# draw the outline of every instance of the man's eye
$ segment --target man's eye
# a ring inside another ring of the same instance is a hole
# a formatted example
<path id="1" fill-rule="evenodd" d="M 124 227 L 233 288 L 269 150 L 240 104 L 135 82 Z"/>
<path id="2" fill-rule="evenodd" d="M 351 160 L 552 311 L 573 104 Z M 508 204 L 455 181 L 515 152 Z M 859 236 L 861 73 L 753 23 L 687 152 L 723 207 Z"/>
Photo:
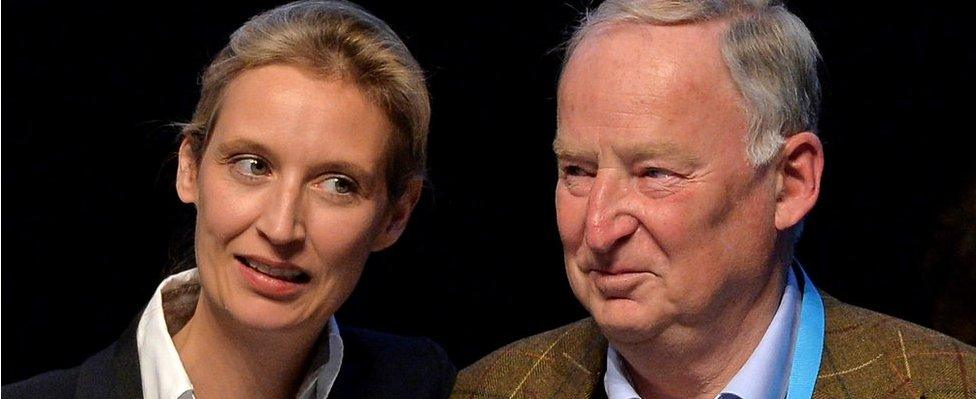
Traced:
<path id="1" fill-rule="evenodd" d="M 336 194 L 343 195 L 348 195 L 354 193 L 356 189 L 355 183 L 350 179 L 339 176 L 326 178 L 320 185 L 325 191 Z"/>
<path id="2" fill-rule="evenodd" d="M 586 170 L 579 166 L 573 165 L 568 165 L 563 167 L 563 173 L 568 176 L 582 176 L 587 174 Z"/>
<path id="3" fill-rule="evenodd" d="M 652 178 L 669 178 L 677 176 L 675 173 L 664 169 L 656 168 L 649 168 L 644 171 L 643 177 Z"/>
<path id="4" fill-rule="evenodd" d="M 270 174 L 270 168 L 266 161 L 255 158 L 243 158 L 234 162 L 233 167 L 236 172 L 244 176 L 253 177 L 266 176 Z"/>

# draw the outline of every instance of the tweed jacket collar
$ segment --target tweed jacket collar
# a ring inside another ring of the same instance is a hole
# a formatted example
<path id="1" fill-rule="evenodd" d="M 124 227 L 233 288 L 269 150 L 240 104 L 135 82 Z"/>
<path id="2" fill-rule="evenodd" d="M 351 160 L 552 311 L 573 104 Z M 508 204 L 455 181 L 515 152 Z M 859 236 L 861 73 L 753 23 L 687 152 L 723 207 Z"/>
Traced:
<path id="1" fill-rule="evenodd" d="M 976 397 L 976 349 L 931 330 L 888 316 L 842 303 L 826 294 L 822 294 L 826 316 L 824 349 L 813 398 L 971 398 Z M 591 317 L 566 326 L 515 342 L 492 353 L 460 373 L 452 398 L 479 398 L 576 399 L 604 397 L 602 383 L 608 343 Z"/>

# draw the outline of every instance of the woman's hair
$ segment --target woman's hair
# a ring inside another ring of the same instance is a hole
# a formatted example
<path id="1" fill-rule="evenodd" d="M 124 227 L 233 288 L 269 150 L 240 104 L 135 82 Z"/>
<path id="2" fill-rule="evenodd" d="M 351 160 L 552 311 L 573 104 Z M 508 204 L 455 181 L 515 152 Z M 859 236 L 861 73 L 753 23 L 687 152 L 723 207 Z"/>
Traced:
<path id="1" fill-rule="evenodd" d="M 244 71 L 271 64 L 286 64 L 301 67 L 323 78 L 343 79 L 356 84 L 372 102 L 383 110 L 393 127 L 387 149 L 385 173 L 389 199 L 397 199 L 411 179 L 425 177 L 426 144 L 430 115 L 429 97 L 422 70 L 405 45 L 386 23 L 359 7 L 343 0 L 293 2 L 255 16 L 232 34 L 229 43 L 220 51 L 203 74 L 201 96 L 190 123 L 184 125 L 181 136 L 189 144 L 195 158 L 199 161 L 209 141 L 218 117 L 225 89 L 230 82 Z"/>

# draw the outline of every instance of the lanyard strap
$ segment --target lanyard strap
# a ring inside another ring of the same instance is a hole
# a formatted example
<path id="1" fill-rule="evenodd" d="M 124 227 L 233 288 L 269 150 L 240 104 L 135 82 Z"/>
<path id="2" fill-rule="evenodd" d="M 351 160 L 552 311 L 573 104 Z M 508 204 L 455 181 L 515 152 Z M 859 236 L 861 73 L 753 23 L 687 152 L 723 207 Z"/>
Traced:
<path id="1" fill-rule="evenodd" d="M 813 392 L 819 371 L 824 343 L 825 321 L 825 313 L 822 299 L 818 291 L 800 265 L 796 262 L 795 273 L 803 277 L 802 301 L 801 305 L 800 320 L 789 379 L 789 386 L 786 399 L 807 399 L 812 397 Z"/>

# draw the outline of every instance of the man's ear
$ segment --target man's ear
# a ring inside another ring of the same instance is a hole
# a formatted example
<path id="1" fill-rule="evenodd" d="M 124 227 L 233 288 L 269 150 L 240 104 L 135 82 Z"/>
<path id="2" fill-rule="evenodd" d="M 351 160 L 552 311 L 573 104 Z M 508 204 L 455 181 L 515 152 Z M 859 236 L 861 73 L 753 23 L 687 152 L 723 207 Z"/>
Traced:
<path id="1" fill-rule="evenodd" d="M 405 229 L 410 216 L 414 208 L 420 197 L 423 183 L 423 178 L 413 178 L 408 182 L 402 195 L 392 204 L 387 214 L 380 231 L 373 243 L 371 250 L 375 252 L 382 250 L 394 244 L 402 234 Z"/>
<path id="2" fill-rule="evenodd" d="M 807 213 L 812 209 L 818 198 L 820 190 L 820 183 L 824 165 L 823 147 L 818 137 L 813 132 L 801 132 L 786 138 L 777 167 L 777 198 L 775 218 L 775 225 L 778 230 L 784 231 L 800 222 Z"/>
<path id="3" fill-rule="evenodd" d="M 195 155 L 188 140 L 184 139 L 181 144 L 178 155 L 178 168 L 176 176 L 176 187 L 179 198 L 185 203 L 196 203 L 198 196 L 197 176 L 198 172 L 197 164 Z"/>

